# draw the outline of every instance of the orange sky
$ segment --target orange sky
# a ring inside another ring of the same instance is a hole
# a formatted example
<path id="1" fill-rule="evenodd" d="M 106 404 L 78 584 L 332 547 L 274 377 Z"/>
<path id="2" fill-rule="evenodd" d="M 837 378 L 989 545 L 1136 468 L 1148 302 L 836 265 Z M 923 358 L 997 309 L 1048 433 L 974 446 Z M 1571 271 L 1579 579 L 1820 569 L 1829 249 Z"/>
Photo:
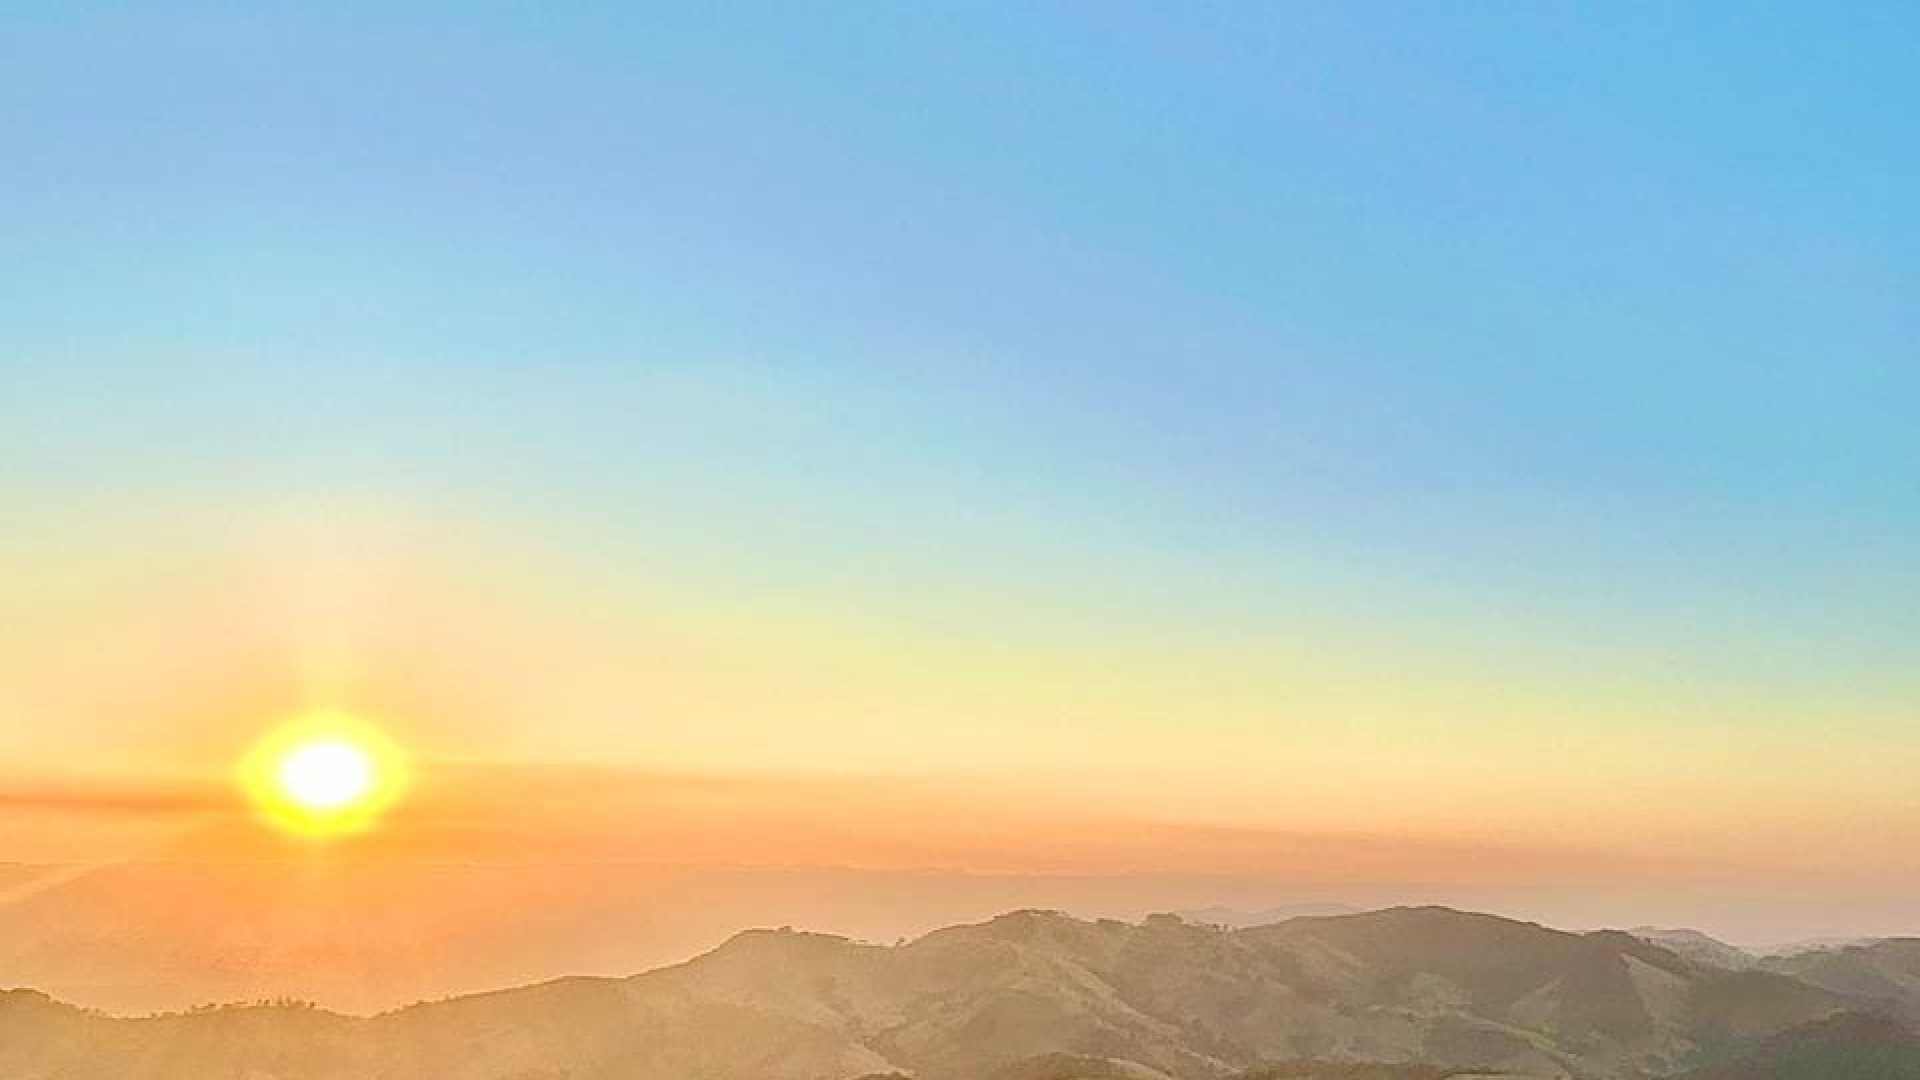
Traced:
<path id="1" fill-rule="evenodd" d="M 567 570 L 538 546 L 488 548 L 363 514 L 269 520 L 241 546 L 206 551 L 177 574 L 154 580 L 103 572 L 111 555 L 69 554 L 14 606 L 37 620 L 5 641 L 6 708 L 29 722 L 8 726 L 0 798 L 10 822 L 0 859 L 57 861 L 271 852 L 233 784 L 233 763 L 277 721 L 317 705 L 350 709 L 384 726 L 418 758 L 418 784 L 365 849 L 440 859 L 594 858 L 1065 873 L 1243 873 L 1314 883 L 1357 881 L 1662 884 L 1815 875 L 1835 889 L 1890 886 L 1917 827 L 1897 812 L 1910 796 L 1875 742 L 1786 726 L 1753 728 L 1735 742 L 1687 717 L 1685 692 L 1657 704 L 1568 672 L 1497 672 L 1445 640 L 1416 652 L 1391 637 L 1229 637 L 1118 622 L 1078 636 L 1052 625 L 1045 601 L 989 638 L 970 622 L 935 626 L 873 612 L 817 612 L 788 599 L 694 604 L 668 581 L 589 595 L 557 588 Z"/>

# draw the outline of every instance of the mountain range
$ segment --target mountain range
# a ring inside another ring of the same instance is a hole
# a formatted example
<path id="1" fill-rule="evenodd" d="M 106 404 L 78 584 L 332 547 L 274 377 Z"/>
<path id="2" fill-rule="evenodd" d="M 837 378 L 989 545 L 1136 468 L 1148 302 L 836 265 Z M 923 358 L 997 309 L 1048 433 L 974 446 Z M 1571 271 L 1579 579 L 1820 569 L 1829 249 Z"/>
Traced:
<path id="1" fill-rule="evenodd" d="M 1196 894 L 1253 899 L 1272 895 L 1272 886 L 1172 876 L 1036 876 L 948 871 L 607 862 L 437 862 L 348 855 L 329 860 L 160 860 L 105 864 L 0 864 L 0 985 L 32 986 L 64 1001 L 121 1015 L 183 1010 L 204 1002 L 295 997 L 348 1013 L 380 1013 L 412 1002 L 529 983 L 561 974 L 623 975 L 666 965 L 709 950 L 743 927 L 793 923 L 874 941 L 894 941 L 1017 908 L 1043 907 L 1128 917 L 1179 906 Z M 1195 921 L 1274 922 L 1287 915 L 1332 913 L 1330 904 L 1279 910 L 1254 902 L 1243 912 L 1221 907 L 1195 916 Z"/>
<path id="2" fill-rule="evenodd" d="M 1052 911 L 1020 911 L 886 946 L 788 929 L 747 931 L 689 962 L 625 978 L 576 977 L 353 1017 L 288 1002 L 206 1008 L 137 1018 L 109 1017 L 21 989 L 0 995 L 0 1075 L 12 1080 L 843 1080 L 894 1076 L 934 1080 L 1438 1080 L 1443 1077 L 1556 1077 L 1589 1080 L 1916 1077 L 1920 942 L 1897 940 L 1729 968 L 1617 930 L 1578 934 L 1489 915 L 1426 907 L 1296 918 L 1251 928 L 1197 923 L 1168 914 L 1134 922 L 1080 919 Z"/>

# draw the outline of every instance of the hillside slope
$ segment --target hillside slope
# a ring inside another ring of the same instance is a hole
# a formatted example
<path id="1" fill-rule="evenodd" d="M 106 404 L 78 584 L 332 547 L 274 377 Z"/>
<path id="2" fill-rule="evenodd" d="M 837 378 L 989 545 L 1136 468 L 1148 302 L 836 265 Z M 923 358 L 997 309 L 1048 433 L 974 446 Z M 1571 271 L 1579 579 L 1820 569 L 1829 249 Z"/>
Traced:
<path id="1" fill-rule="evenodd" d="M 1894 1018 L 1879 1014 L 1843 1013 L 1777 1034 L 1730 1063 L 1704 1069 L 1691 1075 L 1687 1080 L 1920 1080 L 1920 1035 Z"/>

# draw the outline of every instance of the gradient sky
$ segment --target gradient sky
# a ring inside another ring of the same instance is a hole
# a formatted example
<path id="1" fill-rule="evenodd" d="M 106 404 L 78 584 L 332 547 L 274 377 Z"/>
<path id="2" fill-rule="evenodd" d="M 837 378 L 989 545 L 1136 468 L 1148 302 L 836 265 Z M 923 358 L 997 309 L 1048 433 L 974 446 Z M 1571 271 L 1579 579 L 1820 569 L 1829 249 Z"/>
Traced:
<path id="1" fill-rule="evenodd" d="M 294 5 L 13 4 L 0 27 L 0 775 L 0 859 L 123 855 L 225 797 L 230 761 L 276 717 L 324 703 L 374 716 L 417 749 L 441 811 L 472 830 L 616 845 L 623 855 L 1067 870 L 1288 870 L 1316 876 L 1724 882 L 1812 871 L 1855 892 L 1912 888 L 1920 833 L 1920 290 L 1920 13 L 1911 5 L 1120 5 Z"/>

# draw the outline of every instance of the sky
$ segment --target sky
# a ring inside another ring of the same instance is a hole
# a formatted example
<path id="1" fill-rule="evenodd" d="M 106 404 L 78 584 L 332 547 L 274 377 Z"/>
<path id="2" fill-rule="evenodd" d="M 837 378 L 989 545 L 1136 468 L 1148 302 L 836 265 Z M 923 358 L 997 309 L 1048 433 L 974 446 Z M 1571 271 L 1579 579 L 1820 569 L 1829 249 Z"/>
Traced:
<path id="1" fill-rule="evenodd" d="M 435 857 L 662 859 L 1035 873 L 1266 873 L 1316 895 L 1345 880 L 1667 891 L 1800 887 L 1856 896 L 1909 893 L 1920 834 L 1920 406 L 1918 13 L 1909 5 L 1042 4 L 45 4 L 9 8 L 0 50 L 0 860 L 75 861 L 259 850 L 232 783 L 232 764 L 278 719 L 326 706 L 376 721 L 416 757 L 418 785 L 380 842 Z"/>

